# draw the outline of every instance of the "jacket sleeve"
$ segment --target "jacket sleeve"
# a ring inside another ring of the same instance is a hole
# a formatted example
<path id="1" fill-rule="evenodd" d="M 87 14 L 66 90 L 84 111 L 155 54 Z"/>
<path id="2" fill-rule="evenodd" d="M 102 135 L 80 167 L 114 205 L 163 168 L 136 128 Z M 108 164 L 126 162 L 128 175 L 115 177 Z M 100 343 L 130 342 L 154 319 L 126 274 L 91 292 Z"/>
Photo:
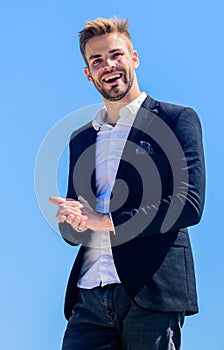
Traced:
<path id="1" fill-rule="evenodd" d="M 87 244 L 88 239 L 90 230 L 82 231 L 77 231 L 73 229 L 71 225 L 66 222 L 62 223 L 59 223 L 59 229 L 63 239 L 69 244 L 73 246 L 76 246 L 82 244 Z M 78 154 L 76 151 L 76 138 L 75 140 L 76 133 L 74 132 L 71 137 L 70 139 L 69 148 L 69 164 L 68 185 L 66 197 L 67 198 L 77 200 L 78 197 L 76 193 L 74 183 L 73 185 L 74 177 L 74 167 L 76 162 L 78 158 Z"/>
<path id="2" fill-rule="evenodd" d="M 137 233 L 140 237 L 145 236 L 149 236 L 170 231 L 174 231 L 194 225 L 200 221 L 204 204 L 205 178 L 204 156 L 202 142 L 202 134 L 200 122 L 197 114 L 192 108 L 182 108 L 175 120 L 172 126 L 172 133 L 175 137 L 178 143 L 180 150 L 172 150 L 172 154 L 169 158 L 173 179 L 173 189 L 172 193 L 155 202 L 148 202 L 136 208 L 123 208 L 111 213 L 116 234 L 120 235 L 130 231 Z"/>

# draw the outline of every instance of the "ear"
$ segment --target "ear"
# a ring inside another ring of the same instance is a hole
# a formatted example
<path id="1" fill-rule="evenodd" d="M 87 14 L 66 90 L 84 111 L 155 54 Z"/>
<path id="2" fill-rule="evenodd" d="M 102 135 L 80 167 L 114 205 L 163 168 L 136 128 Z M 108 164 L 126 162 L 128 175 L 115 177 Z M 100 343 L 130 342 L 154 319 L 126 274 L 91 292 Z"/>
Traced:
<path id="1" fill-rule="evenodd" d="M 91 75 L 91 74 L 88 67 L 85 67 L 84 70 L 84 72 L 89 82 L 93 82 Z"/>
<path id="2" fill-rule="evenodd" d="M 135 69 L 136 68 L 139 66 L 139 61 L 138 54 L 136 50 L 133 50 L 132 55 L 132 61 Z"/>

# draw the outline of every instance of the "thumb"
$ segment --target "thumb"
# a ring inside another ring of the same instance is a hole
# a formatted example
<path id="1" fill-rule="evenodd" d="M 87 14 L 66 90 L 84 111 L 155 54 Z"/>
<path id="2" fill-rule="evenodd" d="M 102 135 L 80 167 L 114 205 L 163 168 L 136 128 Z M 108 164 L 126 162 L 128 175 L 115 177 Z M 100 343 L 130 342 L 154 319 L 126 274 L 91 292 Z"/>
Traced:
<path id="1" fill-rule="evenodd" d="M 78 196 L 78 199 L 80 203 L 87 207 L 91 208 L 91 207 L 87 200 L 82 197 L 83 196 Z"/>
<path id="2" fill-rule="evenodd" d="M 65 199 L 60 197 L 52 196 L 50 198 L 49 196 L 49 201 L 53 204 L 58 204 L 56 205 L 61 204 L 66 201 L 65 200 Z"/>

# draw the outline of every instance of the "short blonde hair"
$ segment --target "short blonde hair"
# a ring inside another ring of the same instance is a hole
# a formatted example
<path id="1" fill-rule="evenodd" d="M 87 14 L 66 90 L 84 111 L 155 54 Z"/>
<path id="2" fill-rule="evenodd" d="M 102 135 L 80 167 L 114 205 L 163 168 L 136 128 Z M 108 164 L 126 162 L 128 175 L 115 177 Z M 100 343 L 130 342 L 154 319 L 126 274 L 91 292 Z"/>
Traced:
<path id="1" fill-rule="evenodd" d="M 98 18 L 94 20 L 91 20 L 87 21 L 83 29 L 79 32 L 78 32 L 80 40 L 80 50 L 83 57 L 88 66 L 88 63 L 86 58 L 85 51 L 86 43 L 92 38 L 96 36 L 100 36 L 105 34 L 114 33 L 119 33 L 123 35 L 127 40 L 127 44 L 129 51 L 133 50 L 133 46 L 131 36 L 128 29 L 129 27 L 129 21 L 130 20 L 121 18 L 115 17 L 113 18 Z"/>

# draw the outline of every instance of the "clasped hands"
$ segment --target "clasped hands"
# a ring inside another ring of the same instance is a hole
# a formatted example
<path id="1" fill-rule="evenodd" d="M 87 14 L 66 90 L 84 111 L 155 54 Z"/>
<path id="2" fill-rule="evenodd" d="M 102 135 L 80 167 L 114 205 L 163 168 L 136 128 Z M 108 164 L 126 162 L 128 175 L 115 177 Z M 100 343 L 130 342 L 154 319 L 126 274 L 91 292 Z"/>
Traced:
<path id="1" fill-rule="evenodd" d="M 87 200 L 85 200 L 82 196 L 78 196 L 78 200 L 69 199 L 65 199 L 60 197 L 50 197 L 49 200 L 52 204 L 58 205 L 58 210 L 56 216 L 58 223 L 66 222 L 72 226 L 75 230 L 84 231 L 90 229 L 94 231 L 101 230 L 106 230 L 113 231 L 113 225 L 111 220 L 108 214 L 103 214 L 96 211 L 91 207 Z"/>

